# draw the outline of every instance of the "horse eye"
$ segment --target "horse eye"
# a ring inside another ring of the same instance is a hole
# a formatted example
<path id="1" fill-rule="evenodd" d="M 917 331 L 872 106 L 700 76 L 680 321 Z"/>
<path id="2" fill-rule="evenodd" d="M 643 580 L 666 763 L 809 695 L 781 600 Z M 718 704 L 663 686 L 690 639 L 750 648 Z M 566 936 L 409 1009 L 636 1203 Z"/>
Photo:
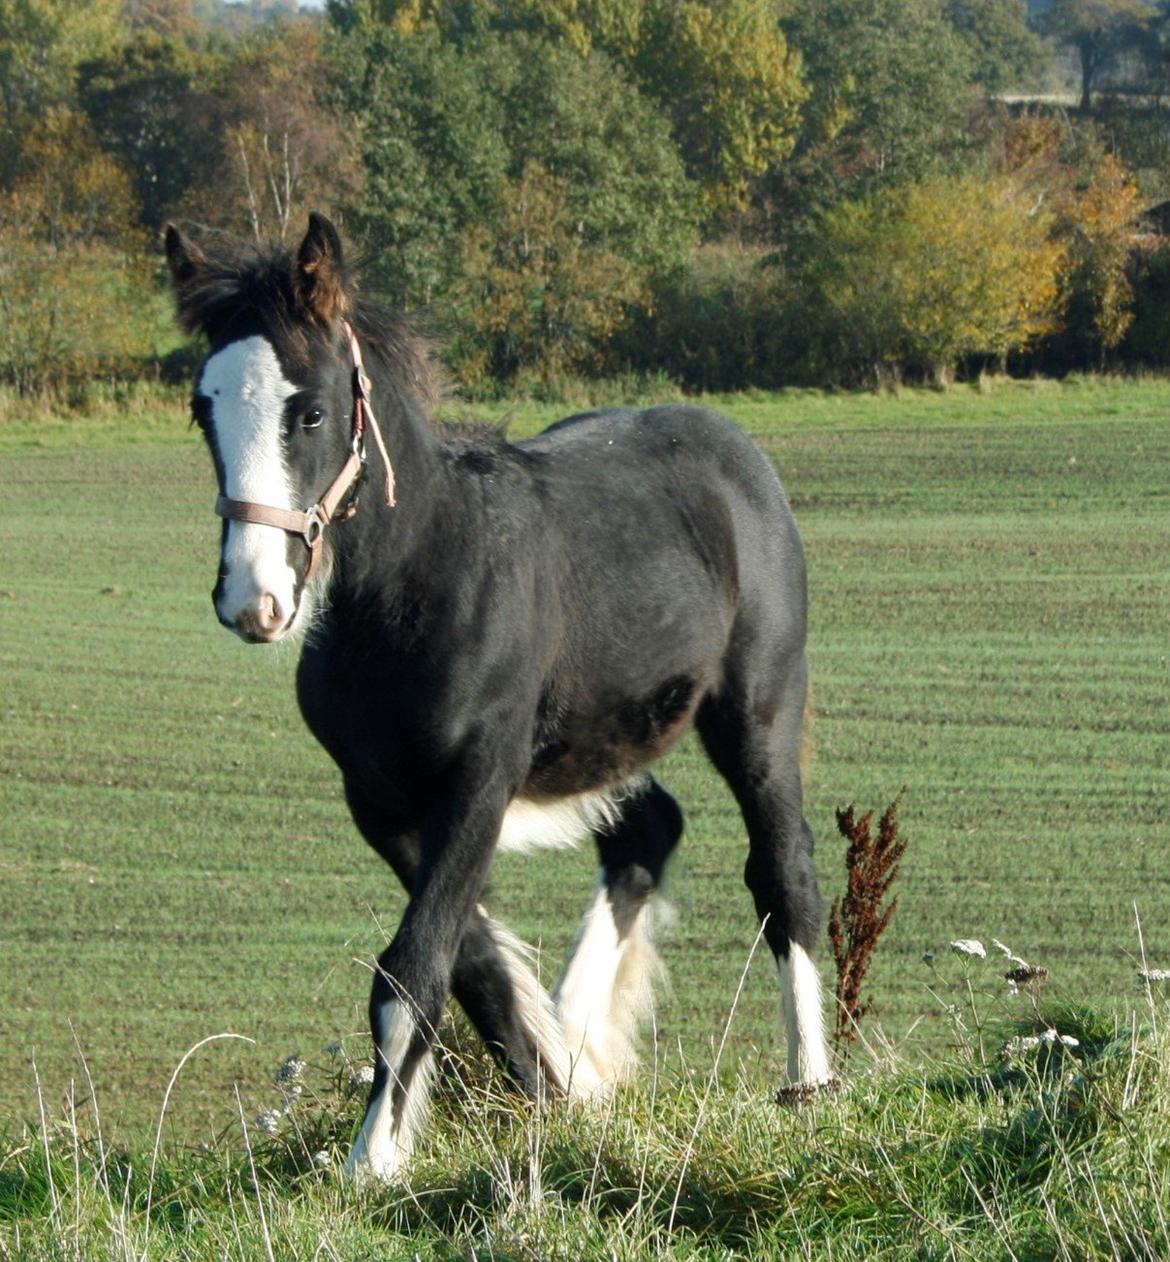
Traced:
<path id="1" fill-rule="evenodd" d="M 324 419 L 324 412 L 320 409 L 312 409 L 305 414 L 301 423 L 303 429 L 314 429 L 320 426 Z"/>

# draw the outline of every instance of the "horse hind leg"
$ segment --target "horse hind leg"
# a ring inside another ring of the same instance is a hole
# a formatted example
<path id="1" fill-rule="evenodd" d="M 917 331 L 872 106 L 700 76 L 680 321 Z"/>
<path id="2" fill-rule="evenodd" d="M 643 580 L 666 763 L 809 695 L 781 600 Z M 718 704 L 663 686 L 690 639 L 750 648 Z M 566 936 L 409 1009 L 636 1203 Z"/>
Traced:
<path id="1" fill-rule="evenodd" d="M 731 788 L 740 807 L 748 833 L 749 852 L 744 875 L 766 938 L 777 962 L 786 1034 L 789 1084 L 817 1086 L 834 1080 L 825 1040 L 820 976 L 812 957 L 821 927 L 821 902 L 813 862 L 813 835 L 802 813 L 801 740 L 807 690 L 807 671 L 802 653 L 758 674 L 758 694 L 741 682 L 729 682 L 721 693 L 705 699 L 695 722 L 707 753 Z"/>
<path id="2" fill-rule="evenodd" d="M 652 1010 L 654 984 L 662 970 L 650 936 L 651 897 L 661 882 L 665 865 L 683 831 L 682 813 L 674 799 L 658 782 L 648 779 L 618 803 L 619 816 L 596 835 L 601 866 L 595 895 L 585 913 L 563 973 L 553 993 L 572 1066 L 570 1094 L 586 1098 L 606 1091 L 630 1074 L 636 1065 L 636 1039 L 640 1025 Z"/>

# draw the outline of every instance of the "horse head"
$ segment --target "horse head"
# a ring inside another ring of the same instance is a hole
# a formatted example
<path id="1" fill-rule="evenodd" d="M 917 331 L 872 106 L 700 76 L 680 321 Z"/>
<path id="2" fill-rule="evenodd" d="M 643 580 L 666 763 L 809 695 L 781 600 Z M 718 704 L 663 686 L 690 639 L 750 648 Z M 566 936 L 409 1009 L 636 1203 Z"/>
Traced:
<path id="1" fill-rule="evenodd" d="M 220 566 L 212 598 L 219 621 L 249 642 L 277 642 L 307 624 L 326 526 L 351 509 L 364 465 L 364 435 L 355 427 L 364 395 L 360 355 L 349 321 L 354 304 L 354 291 L 346 276 L 339 233 L 325 216 L 314 214 L 297 253 L 207 255 L 172 225 L 166 229 L 165 246 L 181 322 L 188 331 L 204 333 L 211 349 L 197 376 L 191 411 L 210 448 L 220 486 L 216 511 L 223 519 Z"/>

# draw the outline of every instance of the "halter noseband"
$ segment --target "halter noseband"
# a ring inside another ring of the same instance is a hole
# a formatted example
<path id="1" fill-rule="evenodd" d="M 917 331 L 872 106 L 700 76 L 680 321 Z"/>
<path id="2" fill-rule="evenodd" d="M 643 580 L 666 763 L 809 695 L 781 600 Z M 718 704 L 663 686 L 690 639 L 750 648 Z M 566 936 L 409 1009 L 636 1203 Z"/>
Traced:
<path id="1" fill-rule="evenodd" d="M 357 511 L 357 499 L 354 495 L 337 517 L 338 509 L 362 476 L 366 462 L 365 441 L 367 430 L 373 435 L 385 468 L 385 504 L 390 507 L 396 506 L 394 471 L 377 422 L 370 404 L 370 381 L 365 372 L 360 347 L 354 330 L 348 322 L 342 322 L 348 340 L 353 368 L 353 423 L 351 452 L 337 476 L 319 500 L 303 512 L 218 496 L 214 513 L 225 519 L 271 526 L 302 537 L 311 554 L 305 582 L 311 581 L 319 567 L 322 554 L 321 543 L 326 526 L 352 517 Z"/>

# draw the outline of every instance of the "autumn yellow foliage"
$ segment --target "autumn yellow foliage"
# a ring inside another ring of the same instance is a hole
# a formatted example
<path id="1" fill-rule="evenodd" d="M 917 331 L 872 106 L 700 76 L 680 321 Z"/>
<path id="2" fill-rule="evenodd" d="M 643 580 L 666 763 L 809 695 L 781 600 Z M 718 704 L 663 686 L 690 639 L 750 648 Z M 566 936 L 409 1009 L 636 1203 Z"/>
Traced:
<path id="1" fill-rule="evenodd" d="M 1098 145 L 1081 143 L 1067 121 L 1039 114 L 1015 118 L 1004 131 L 998 167 L 1027 197 L 1050 213 L 1053 237 L 1065 247 L 1066 260 L 1061 279 L 1062 305 L 1077 336 L 1095 344 L 1100 354 L 1119 346 L 1132 321 L 1133 290 L 1130 275 L 1134 234 L 1142 206 L 1140 188 L 1120 161 Z"/>
<path id="2" fill-rule="evenodd" d="M 977 354 L 1003 358 L 1054 329 L 1061 306 L 1061 276 L 1066 264 L 1066 246 L 1051 237 L 1052 217 L 1009 177 L 965 176 L 929 180 L 841 207 L 825 217 L 817 260 L 809 270 L 813 294 L 833 329 L 842 352 L 875 376 L 907 366 L 940 381 L 948 378 L 961 358 Z"/>
<path id="3" fill-rule="evenodd" d="M 1069 279 L 1090 307 L 1089 318 L 1100 347 L 1105 351 L 1118 346 L 1132 322 L 1133 289 L 1128 273 L 1134 226 L 1141 208 L 1140 189 L 1113 155 L 1104 154 L 1088 183 L 1077 192 L 1066 225 L 1070 258 Z"/>
<path id="4" fill-rule="evenodd" d="M 61 388 L 88 377 L 120 373 L 153 349 L 145 323 L 139 314 L 150 284 L 143 235 L 134 228 L 132 185 L 126 172 L 97 145 L 83 117 L 64 107 L 48 109 L 25 144 L 22 176 L 0 198 L 0 377 L 24 393 Z"/>

